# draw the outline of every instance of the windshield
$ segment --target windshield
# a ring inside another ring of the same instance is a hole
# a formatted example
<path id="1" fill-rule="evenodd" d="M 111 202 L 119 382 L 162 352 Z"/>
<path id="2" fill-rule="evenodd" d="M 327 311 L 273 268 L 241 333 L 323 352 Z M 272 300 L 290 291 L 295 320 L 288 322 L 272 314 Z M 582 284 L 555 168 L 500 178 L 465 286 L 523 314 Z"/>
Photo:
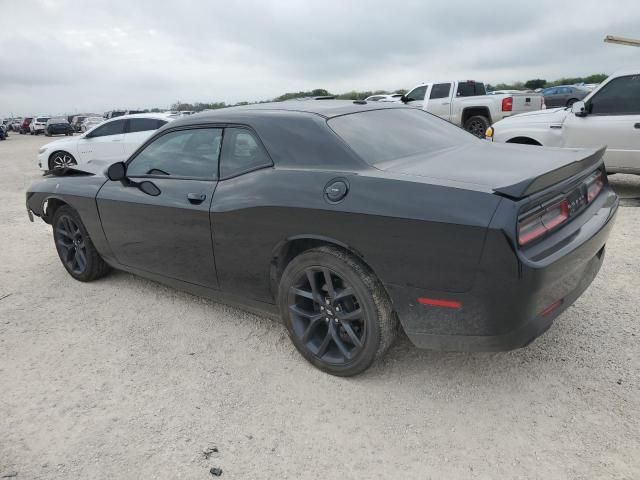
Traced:
<path id="1" fill-rule="evenodd" d="M 447 122 L 421 110 L 412 108 L 373 110 L 340 116 L 329 120 L 328 124 L 361 158 L 371 165 L 375 166 L 381 163 L 417 155 L 431 153 L 467 142 L 478 141 L 473 135 Z"/>
<path id="2" fill-rule="evenodd" d="M 39 117 L 35 120 L 38 122 L 45 122 L 49 120 L 49 118 L 47 117 Z"/>
<path id="3" fill-rule="evenodd" d="M 65 118 L 61 118 L 59 117 L 57 118 L 53 118 L 49 119 L 49 123 L 53 123 L 51 124 L 58 123 L 67 123 L 67 121 Z"/>

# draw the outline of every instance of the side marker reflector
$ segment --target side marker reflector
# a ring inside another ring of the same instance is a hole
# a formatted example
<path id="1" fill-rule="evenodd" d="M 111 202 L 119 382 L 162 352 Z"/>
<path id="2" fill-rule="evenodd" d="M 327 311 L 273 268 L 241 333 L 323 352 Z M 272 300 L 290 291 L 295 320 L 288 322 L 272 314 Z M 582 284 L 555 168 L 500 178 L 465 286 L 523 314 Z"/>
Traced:
<path id="1" fill-rule="evenodd" d="M 452 300 L 433 299 L 431 298 L 421 297 L 417 299 L 420 304 L 428 306 L 441 307 L 445 308 L 460 309 L 462 306 L 461 302 Z"/>
<path id="2" fill-rule="evenodd" d="M 554 302 L 548 306 L 543 310 L 540 313 L 541 316 L 549 316 L 563 304 L 563 299 L 561 299 Z"/>

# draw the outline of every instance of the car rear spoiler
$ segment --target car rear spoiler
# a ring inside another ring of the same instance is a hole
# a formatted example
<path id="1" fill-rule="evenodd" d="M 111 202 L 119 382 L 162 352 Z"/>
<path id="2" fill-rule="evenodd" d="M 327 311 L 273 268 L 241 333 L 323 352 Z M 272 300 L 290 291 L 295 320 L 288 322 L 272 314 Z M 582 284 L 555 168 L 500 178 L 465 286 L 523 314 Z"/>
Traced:
<path id="1" fill-rule="evenodd" d="M 519 199 L 533 194 L 543 190 L 568 178 L 572 177 L 593 167 L 602 162 L 602 158 L 607 147 L 604 146 L 597 149 L 581 150 L 576 152 L 576 160 L 561 167 L 534 178 L 530 178 L 514 184 L 494 189 L 494 192 L 500 195 L 515 199 Z"/>

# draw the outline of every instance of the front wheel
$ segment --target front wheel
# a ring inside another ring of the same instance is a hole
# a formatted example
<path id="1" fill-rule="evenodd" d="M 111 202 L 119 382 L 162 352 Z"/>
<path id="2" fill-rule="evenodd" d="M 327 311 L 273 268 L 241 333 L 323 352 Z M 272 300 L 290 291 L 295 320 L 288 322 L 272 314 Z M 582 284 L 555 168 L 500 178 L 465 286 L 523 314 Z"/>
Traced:
<path id="1" fill-rule="evenodd" d="M 85 282 L 95 280 L 105 275 L 110 269 L 98 253 L 92 241 L 77 212 L 69 206 L 62 206 L 56 211 L 52 223 L 54 240 L 59 257 L 63 265 L 70 275 L 77 280 Z"/>
<path id="2" fill-rule="evenodd" d="M 464 127 L 467 131 L 471 133 L 475 136 L 479 138 L 485 138 L 486 131 L 490 125 L 489 120 L 485 117 L 480 115 L 476 115 L 471 117 L 465 122 Z"/>
<path id="3" fill-rule="evenodd" d="M 78 165 L 75 159 L 70 153 L 63 151 L 57 151 L 52 154 L 49 158 L 48 164 L 49 170 L 51 170 L 63 168 L 67 168 L 74 165 Z"/>
<path id="4" fill-rule="evenodd" d="M 289 263 L 282 276 L 279 287 L 279 306 L 290 337 L 294 345 L 303 356 L 316 367 L 330 374 L 340 376 L 353 376 L 366 370 L 374 361 L 382 356 L 394 340 L 397 329 L 397 320 L 382 284 L 369 269 L 354 257 L 334 247 L 322 247 L 304 252 Z"/>

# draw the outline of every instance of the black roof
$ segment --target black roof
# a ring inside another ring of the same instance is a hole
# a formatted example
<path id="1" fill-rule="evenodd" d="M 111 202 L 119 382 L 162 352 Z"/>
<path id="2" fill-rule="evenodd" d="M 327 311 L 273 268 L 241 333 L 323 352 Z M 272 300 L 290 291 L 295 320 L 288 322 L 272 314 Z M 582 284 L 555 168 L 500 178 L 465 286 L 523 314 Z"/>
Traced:
<path id="1" fill-rule="evenodd" d="M 306 113 L 320 116 L 329 119 L 337 116 L 371 110 L 375 110 L 399 108 L 412 108 L 400 103 L 390 102 L 369 102 L 345 100 L 295 100 L 230 107 L 198 113 L 172 122 L 172 126 L 196 124 L 210 122 L 224 122 L 227 117 L 232 121 L 244 117 L 252 117 L 271 114 L 278 112 Z"/>

